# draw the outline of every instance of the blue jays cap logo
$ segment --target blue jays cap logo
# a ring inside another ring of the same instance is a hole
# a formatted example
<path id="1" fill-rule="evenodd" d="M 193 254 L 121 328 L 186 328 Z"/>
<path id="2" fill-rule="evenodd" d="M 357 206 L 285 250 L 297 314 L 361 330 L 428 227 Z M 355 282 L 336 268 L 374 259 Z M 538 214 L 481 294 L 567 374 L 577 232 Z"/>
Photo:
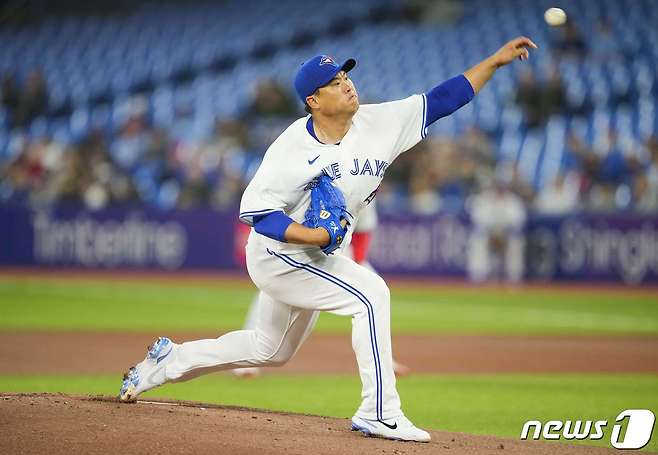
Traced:
<path id="1" fill-rule="evenodd" d="M 322 56 L 322 57 L 319 64 L 321 66 L 327 64 L 334 66 L 338 66 L 337 65 L 333 59 L 331 58 L 333 57 L 328 56 L 324 55 L 326 56 Z"/>

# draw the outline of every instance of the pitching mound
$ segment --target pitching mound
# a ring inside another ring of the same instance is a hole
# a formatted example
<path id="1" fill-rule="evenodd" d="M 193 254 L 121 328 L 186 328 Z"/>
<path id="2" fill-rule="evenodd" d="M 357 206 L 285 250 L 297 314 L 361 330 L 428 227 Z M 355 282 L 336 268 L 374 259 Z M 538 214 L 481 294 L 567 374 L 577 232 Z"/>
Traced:
<path id="1" fill-rule="evenodd" d="M 349 431 L 349 420 L 317 416 L 271 412 L 260 410 L 185 402 L 163 401 L 145 401 L 132 404 L 120 403 L 114 398 L 100 396 L 90 397 L 59 394 L 5 394 L 0 397 L 0 453 L 13 454 L 114 454 L 118 453 L 141 454 L 264 454 L 431 454 L 441 453 L 464 454 L 554 454 L 559 446 L 559 454 L 587 454 L 612 453 L 611 449 L 540 442 L 530 442 L 492 437 L 432 431 L 432 441 L 427 444 L 391 441 L 364 437 L 357 432 Z"/>

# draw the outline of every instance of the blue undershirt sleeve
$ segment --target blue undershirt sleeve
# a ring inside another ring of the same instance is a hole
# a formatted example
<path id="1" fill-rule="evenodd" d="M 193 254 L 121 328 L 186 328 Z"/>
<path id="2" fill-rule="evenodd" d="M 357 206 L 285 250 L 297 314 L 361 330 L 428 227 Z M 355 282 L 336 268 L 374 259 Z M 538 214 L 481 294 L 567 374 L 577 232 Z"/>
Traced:
<path id="1" fill-rule="evenodd" d="M 432 89 L 426 93 L 427 105 L 426 127 L 430 125 L 441 118 L 451 114 L 472 100 L 475 94 L 473 88 L 467 78 L 463 74 L 447 80 Z"/>
<path id="2" fill-rule="evenodd" d="M 284 234 L 289 225 L 294 221 L 282 211 L 277 211 L 269 214 L 254 217 L 254 228 L 257 233 L 282 242 L 286 242 Z"/>

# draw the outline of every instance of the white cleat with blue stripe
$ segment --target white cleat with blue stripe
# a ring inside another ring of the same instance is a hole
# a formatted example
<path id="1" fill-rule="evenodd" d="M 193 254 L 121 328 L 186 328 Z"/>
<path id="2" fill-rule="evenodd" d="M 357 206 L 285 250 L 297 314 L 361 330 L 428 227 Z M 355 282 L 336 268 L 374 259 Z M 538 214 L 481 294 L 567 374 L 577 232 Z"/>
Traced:
<path id="1" fill-rule="evenodd" d="M 403 415 L 385 422 L 384 421 L 364 419 L 356 416 L 352 417 L 352 431 L 359 431 L 367 436 L 404 441 L 429 442 L 431 438 L 428 432 L 418 428 L 407 418 Z"/>
<path id="2" fill-rule="evenodd" d="M 154 388 L 166 382 L 165 370 L 166 364 L 170 362 L 178 345 L 174 343 L 168 337 L 159 337 L 148 349 L 147 355 L 144 360 L 133 367 L 124 375 L 122 384 L 119 395 L 119 400 L 128 402 L 134 401 L 139 394 Z"/>

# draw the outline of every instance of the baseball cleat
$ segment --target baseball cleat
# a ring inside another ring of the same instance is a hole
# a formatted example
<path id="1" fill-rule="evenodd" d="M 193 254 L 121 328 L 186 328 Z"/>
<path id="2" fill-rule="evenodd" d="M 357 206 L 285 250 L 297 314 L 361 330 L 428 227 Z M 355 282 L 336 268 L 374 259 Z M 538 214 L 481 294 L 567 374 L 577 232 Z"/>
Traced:
<path id="1" fill-rule="evenodd" d="M 388 439 L 404 441 L 427 442 L 431 440 L 429 433 L 414 426 L 412 422 L 403 415 L 398 417 L 387 422 L 365 419 L 355 416 L 352 419 L 352 431 L 359 431 L 365 435 L 371 437 L 378 437 Z"/>
<path id="2" fill-rule="evenodd" d="M 166 364 L 173 358 L 172 353 L 179 346 L 166 337 L 159 337 L 148 349 L 147 354 L 144 360 L 131 368 L 124 376 L 119 395 L 119 400 L 128 402 L 135 400 L 138 395 L 146 391 L 154 388 L 166 382 L 165 369 Z"/>

